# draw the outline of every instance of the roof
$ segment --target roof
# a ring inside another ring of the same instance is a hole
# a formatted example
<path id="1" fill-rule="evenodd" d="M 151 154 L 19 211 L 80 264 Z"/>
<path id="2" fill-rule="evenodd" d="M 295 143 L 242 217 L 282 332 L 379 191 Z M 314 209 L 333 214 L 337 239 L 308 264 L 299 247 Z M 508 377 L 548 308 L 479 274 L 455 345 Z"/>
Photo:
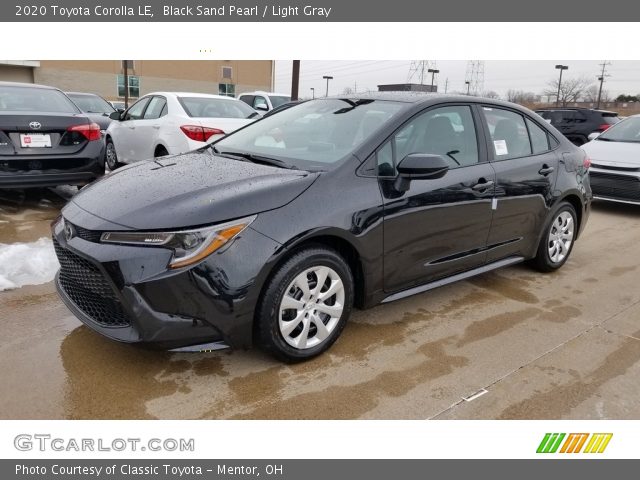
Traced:
<path id="1" fill-rule="evenodd" d="M 238 96 L 245 95 L 254 95 L 258 94 L 276 96 L 281 96 L 290 97 L 290 94 L 273 92 L 261 91 L 252 91 L 248 92 L 243 92 L 239 94 L 238 95 Z"/>
<path id="2" fill-rule="evenodd" d="M 10 82 L 0 81 L 0 86 L 21 87 L 26 87 L 46 89 L 55 90 L 59 90 L 58 88 L 50 86 L 31 83 Z"/>
<path id="3" fill-rule="evenodd" d="M 543 107 L 541 108 L 536 108 L 535 111 L 557 111 L 568 110 L 577 111 L 584 110 L 596 112 L 606 114 L 613 114 L 617 115 L 618 112 L 599 109 L 590 108 L 586 107 Z"/>
<path id="4" fill-rule="evenodd" d="M 234 97 L 212 94 L 201 93 L 191 92 L 181 92 L 171 91 L 173 92 L 165 91 L 158 91 L 145 94 L 144 96 L 157 95 L 184 97 L 216 98 L 226 100 L 238 101 Z"/>
<path id="5" fill-rule="evenodd" d="M 521 106 L 505 101 L 468 95 L 435 93 L 414 91 L 399 91 L 397 92 L 373 92 L 360 94 L 342 95 L 327 97 L 316 98 L 316 99 L 331 98 L 344 98 L 353 100 L 368 99 L 401 102 L 410 104 L 429 103 L 433 103 L 445 101 L 451 102 L 478 103 L 487 103 L 498 106 L 503 106 L 512 108 L 515 106 L 522 108 Z"/>
<path id="6" fill-rule="evenodd" d="M 84 92 L 78 92 L 68 91 L 64 93 L 68 95 L 87 96 L 93 96 L 100 97 L 100 95 L 94 93 Z"/>

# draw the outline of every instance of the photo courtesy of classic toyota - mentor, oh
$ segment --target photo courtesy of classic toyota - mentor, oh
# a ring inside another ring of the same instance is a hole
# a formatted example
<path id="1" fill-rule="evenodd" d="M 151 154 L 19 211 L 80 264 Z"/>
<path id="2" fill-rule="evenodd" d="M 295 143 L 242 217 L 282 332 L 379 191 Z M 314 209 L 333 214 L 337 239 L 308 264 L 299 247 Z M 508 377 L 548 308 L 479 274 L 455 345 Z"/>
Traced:
<path id="1" fill-rule="evenodd" d="M 305 360 L 319 354 L 336 342 L 354 307 L 365 308 L 392 301 L 497 268 L 525 261 L 544 273 L 558 269 L 566 262 L 588 218 L 592 196 L 588 178 L 589 158 L 536 113 L 514 104 L 468 96 L 390 93 L 306 101 L 249 125 L 212 144 L 192 152 L 128 165 L 82 189 L 65 207 L 52 225 L 54 244 L 61 266 L 56 282 L 63 301 L 85 325 L 114 340 L 175 348 L 220 342 L 233 347 L 248 347 L 256 343 L 283 361 Z"/>

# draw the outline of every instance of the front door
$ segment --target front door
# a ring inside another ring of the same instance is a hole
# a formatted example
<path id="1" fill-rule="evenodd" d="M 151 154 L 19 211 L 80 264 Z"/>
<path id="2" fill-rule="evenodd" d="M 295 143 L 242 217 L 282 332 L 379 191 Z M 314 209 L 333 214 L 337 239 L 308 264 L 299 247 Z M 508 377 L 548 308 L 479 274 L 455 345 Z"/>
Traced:
<path id="1" fill-rule="evenodd" d="M 482 265 L 486 256 L 485 248 L 492 217 L 492 203 L 495 175 L 491 165 L 486 162 L 486 146 L 478 142 L 478 120 L 469 105 L 446 105 L 429 109 L 415 117 L 402 127 L 376 152 L 380 185 L 384 199 L 384 263 L 385 291 L 393 292 L 409 288 Z M 406 193 L 394 189 L 396 164 L 409 153 L 439 154 L 449 162 L 450 170 L 440 179 L 412 180 Z"/>

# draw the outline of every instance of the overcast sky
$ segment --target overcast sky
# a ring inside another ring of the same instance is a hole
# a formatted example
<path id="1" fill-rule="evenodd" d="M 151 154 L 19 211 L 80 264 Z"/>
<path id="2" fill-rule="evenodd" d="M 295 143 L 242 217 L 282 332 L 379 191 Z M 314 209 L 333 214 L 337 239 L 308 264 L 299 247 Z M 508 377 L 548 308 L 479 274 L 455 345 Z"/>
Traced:
<path id="1" fill-rule="evenodd" d="M 324 96 L 326 88 L 326 81 L 322 79 L 323 75 L 334 76 L 329 85 L 329 94 L 341 94 L 347 86 L 358 91 L 377 90 L 377 85 L 387 83 L 406 83 L 412 61 L 301 61 L 301 70 L 300 97 L 312 97 L 310 88 L 314 87 L 317 96 Z M 554 68 L 556 64 L 568 65 L 570 70 L 563 72 L 563 78 L 581 76 L 592 79 L 595 84 L 601 71 L 602 60 L 587 61 L 567 60 L 533 61 L 493 61 L 484 62 L 484 91 L 492 90 L 503 96 L 508 89 L 523 90 L 541 94 L 549 81 L 557 78 L 559 72 Z M 640 61 L 612 61 L 606 70 L 610 77 L 606 77 L 604 88 L 614 97 L 622 93 L 629 94 L 640 94 Z M 448 92 L 466 92 L 465 77 L 468 62 L 455 60 L 438 60 L 435 68 L 440 70 L 437 80 L 439 91 L 444 92 L 445 83 L 448 79 Z M 292 61 L 276 61 L 275 82 L 275 91 L 282 93 L 290 93 Z M 430 73 L 425 79 L 423 83 L 431 83 Z M 420 83 L 415 78 L 412 83 Z"/>

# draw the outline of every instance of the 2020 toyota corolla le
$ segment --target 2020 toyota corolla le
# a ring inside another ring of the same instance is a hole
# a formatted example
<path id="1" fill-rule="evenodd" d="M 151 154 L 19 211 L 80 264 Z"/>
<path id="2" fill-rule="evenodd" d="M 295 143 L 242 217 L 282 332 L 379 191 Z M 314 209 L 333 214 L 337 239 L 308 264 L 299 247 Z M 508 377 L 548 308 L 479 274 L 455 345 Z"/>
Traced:
<path id="1" fill-rule="evenodd" d="M 353 98 L 329 98 L 305 102 L 246 127 L 208 147 L 190 153 L 131 165 L 84 189 L 63 209 L 61 218 L 53 225 L 54 244 L 62 267 L 56 280 L 62 300 L 88 326 L 113 339 L 172 348 L 220 341 L 235 347 L 248 347 L 255 341 L 281 359 L 292 361 L 309 358 L 326 350 L 340 335 L 354 306 L 362 308 L 390 301 L 503 266 L 529 260 L 542 271 L 556 270 L 567 260 L 589 214 L 591 196 L 585 154 L 534 113 L 513 104 L 472 97 L 388 94 Z"/>

